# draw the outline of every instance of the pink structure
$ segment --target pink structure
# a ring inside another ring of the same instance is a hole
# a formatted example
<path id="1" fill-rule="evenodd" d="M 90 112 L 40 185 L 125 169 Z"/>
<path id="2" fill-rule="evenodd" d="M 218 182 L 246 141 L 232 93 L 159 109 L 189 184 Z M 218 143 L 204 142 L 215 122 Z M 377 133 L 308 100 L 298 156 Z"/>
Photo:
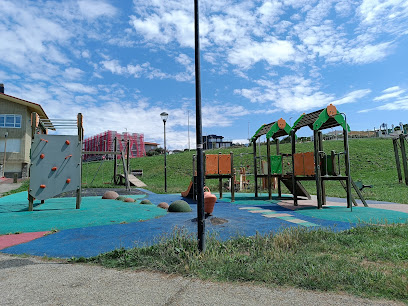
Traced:
<path id="1" fill-rule="evenodd" d="M 129 154 L 130 158 L 142 157 L 146 155 L 144 141 L 144 135 L 136 133 L 128 133 L 126 132 L 121 134 L 115 131 L 110 131 L 110 130 L 88 138 L 83 141 L 83 151 L 114 151 L 114 138 L 117 137 L 118 148 L 117 149 L 121 151 L 126 151 L 126 144 L 129 139 L 130 142 L 130 150 Z M 103 155 L 91 155 L 87 154 L 83 156 L 84 160 L 95 159 L 101 159 Z"/>

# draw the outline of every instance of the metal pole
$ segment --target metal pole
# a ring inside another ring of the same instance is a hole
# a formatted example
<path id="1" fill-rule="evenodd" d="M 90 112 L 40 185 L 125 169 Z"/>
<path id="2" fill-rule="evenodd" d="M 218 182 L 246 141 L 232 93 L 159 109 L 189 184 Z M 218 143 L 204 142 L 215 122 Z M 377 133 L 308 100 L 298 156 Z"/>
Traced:
<path id="1" fill-rule="evenodd" d="M 166 158 L 167 154 L 166 143 L 166 121 L 162 121 L 164 122 L 164 186 L 165 191 L 167 194 L 167 163 Z"/>
<path id="2" fill-rule="evenodd" d="M 195 34 L 195 64 L 196 110 L 196 137 L 197 159 L 197 211 L 198 239 L 198 247 L 199 251 L 204 252 L 205 250 L 205 231 L 204 208 L 204 182 L 203 159 L 203 150 L 202 127 L 201 100 L 201 91 L 200 68 L 200 54 L 199 31 L 199 5 L 198 0 L 194 0 L 194 12 Z"/>

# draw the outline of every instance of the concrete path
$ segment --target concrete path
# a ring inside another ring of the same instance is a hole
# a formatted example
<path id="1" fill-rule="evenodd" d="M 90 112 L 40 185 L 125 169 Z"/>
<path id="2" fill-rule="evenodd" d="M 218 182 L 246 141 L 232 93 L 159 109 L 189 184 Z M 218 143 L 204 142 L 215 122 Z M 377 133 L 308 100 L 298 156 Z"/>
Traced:
<path id="1" fill-rule="evenodd" d="M 14 181 L 11 179 L 9 180 L 1 181 L 0 184 L 0 197 L 2 197 L 4 193 L 14 190 L 20 187 L 22 183 L 21 182 L 15 183 L 11 182 Z"/>
<path id="2" fill-rule="evenodd" d="M 0 305 L 7 305 L 246 305 L 384 305 L 402 305 L 404 304 L 382 300 L 372 300 L 359 298 L 346 294 L 341 294 L 311 291 L 282 287 L 270 288 L 244 283 L 216 283 L 166 274 L 146 272 L 137 272 L 103 268 L 99 266 L 54 262 L 36 258 L 23 258 L 0 254 Z"/>

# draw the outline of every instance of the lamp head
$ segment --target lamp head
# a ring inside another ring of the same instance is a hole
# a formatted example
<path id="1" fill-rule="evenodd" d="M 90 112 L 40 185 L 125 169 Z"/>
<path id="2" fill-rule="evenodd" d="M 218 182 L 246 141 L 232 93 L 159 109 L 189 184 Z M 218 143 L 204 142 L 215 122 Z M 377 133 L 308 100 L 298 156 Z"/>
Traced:
<path id="1" fill-rule="evenodd" d="M 164 121 L 162 122 L 166 122 L 168 117 L 168 113 L 164 112 L 163 111 L 160 115 L 162 120 Z"/>

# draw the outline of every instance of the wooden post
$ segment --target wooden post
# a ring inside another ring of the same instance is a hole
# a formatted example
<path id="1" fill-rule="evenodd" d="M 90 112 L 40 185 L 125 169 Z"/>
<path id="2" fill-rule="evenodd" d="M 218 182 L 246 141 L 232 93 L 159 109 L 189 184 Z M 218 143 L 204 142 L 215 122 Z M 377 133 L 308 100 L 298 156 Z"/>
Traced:
<path id="1" fill-rule="evenodd" d="M 268 177 L 267 175 L 268 199 L 271 200 L 272 198 L 271 181 L 272 181 L 271 176 L 271 161 L 270 144 L 270 138 L 267 138 L 267 167 L 268 165 L 267 173 Z"/>
<path id="2" fill-rule="evenodd" d="M 319 136 L 318 131 L 314 130 L 313 132 L 314 136 L 314 151 L 315 167 L 315 171 L 316 189 L 317 199 L 318 209 L 322 209 L 322 197 L 321 182 L 320 163 L 319 144 L 318 145 L 319 140 Z M 295 185 L 294 188 L 295 190 Z"/>
<path id="3" fill-rule="evenodd" d="M 292 156 L 292 177 L 293 193 L 294 205 L 297 206 L 298 206 L 297 192 L 296 183 L 295 168 L 294 155 L 296 152 L 296 147 L 295 131 L 293 130 L 291 130 L 290 135 L 291 133 L 291 138 Z"/>
<path id="4" fill-rule="evenodd" d="M 278 177 L 278 195 L 280 199 L 282 197 L 281 186 L 281 179 L 280 179 L 283 175 L 283 156 L 282 159 L 282 172 L 281 177 Z M 280 151 L 279 146 L 280 142 L 278 138 L 276 140 L 276 149 L 277 155 L 280 155 Z"/>
<path id="5" fill-rule="evenodd" d="M 254 140 L 253 143 L 253 151 L 254 169 L 254 183 L 255 193 L 255 197 L 258 197 L 258 179 L 257 168 L 256 147 L 256 140 Z"/>
<path id="6" fill-rule="evenodd" d="M 322 199 L 322 205 L 326 205 L 326 199 L 325 184 L 324 180 L 321 179 L 321 183 Z M 319 151 L 322 152 L 323 152 L 323 135 L 321 131 L 318 132 L 319 137 L 318 141 L 319 145 Z M 326 154 L 326 164 L 327 162 L 328 157 Z"/>
<path id="7" fill-rule="evenodd" d="M 80 155 L 79 168 L 80 166 L 79 174 L 80 172 L 79 185 L 76 192 L 76 209 L 80 209 L 80 206 L 82 198 L 82 155 Z M 83 133 L 83 115 L 80 113 L 78 113 L 77 117 L 78 137 L 79 144 L 81 148 L 81 152 L 82 151 Z"/>
<path id="8" fill-rule="evenodd" d="M 351 181 L 350 166 L 349 151 L 348 138 L 348 134 L 347 130 L 343 129 L 343 133 L 344 137 L 343 136 L 344 141 L 345 161 L 346 175 L 347 179 L 346 182 L 347 202 L 347 208 L 352 208 L 351 189 Z"/>
<path id="9" fill-rule="evenodd" d="M 113 180 L 115 181 L 117 173 L 117 152 L 116 154 L 117 150 L 117 138 L 115 135 L 114 142 L 113 147 L 114 147 L 113 151 L 114 151 L 113 157 L 114 155 L 114 167 L 113 172 L 114 170 Z"/>
<path id="10" fill-rule="evenodd" d="M 28 198 L 29 204 L 28 211 L 33 211 L 33 205 L 34 199 L 29 193 Z"/>
<path id="11" fill-rule="evenodd" d="M 403 166 L 405 178 L 405 184 L 408 185 L 408 169 L 406 152 L 405 145 L 405 136 L 402 134 L 399 135 L 401 152 Z"/>
<path id="12" fill-rule="evenodd" d="M 127 163 L 126 168 L 127 166 L 127 172 L 129 176 L 130 172 L 130 141 L 128 138 L 127 142 L 126 151 L 127 149 L 126 161 Z"/>
<path id="13" fill-rule="evenodd" d="M 34 113 L 31 113 L 31 137 L 32 139 L 31 143 L 32 145 L 34 138 L 35 133 L 36 135 L 37 121 L 37 116 L 38 116 L 36 112 L 32 112 Z M 33 211 L 33 209 L 34 197 L 30 195 L 30 186 L 29 188 L 28 194 L 28 198 L 29 204 L 28 211 Z M 31 158 L 31 152 L 30 154 L 30 160 Z M 29 168 L 29 173 L 30 173 L 30 169 Z M 29 175 L 30 178 L 30 174 Z"/>
<path id="14" fill-rule="evenodd" d="M 219 197 L 221 200 L 223 196 L 222 191 L 222 178 L 219 170 L 220 168 L 220 160 L 221 152 L 218 153 L 217 164 L 217 171 L 219 178 Z M 231 182 L 231 189 L 234 188 L 234 182 Z M 232 174 L 232 170 L 231 168 L 231 172 Z"/>
<path id="15" fill-rule="evenodd" d="M 394 151 L 395 155 L 396 165 L 398 176 L 399 183 L 402 183 L 402 175 L 400 162 L 398 150 L 398 139 L 395 138 L 392 140 L 393 142 Z"/>

